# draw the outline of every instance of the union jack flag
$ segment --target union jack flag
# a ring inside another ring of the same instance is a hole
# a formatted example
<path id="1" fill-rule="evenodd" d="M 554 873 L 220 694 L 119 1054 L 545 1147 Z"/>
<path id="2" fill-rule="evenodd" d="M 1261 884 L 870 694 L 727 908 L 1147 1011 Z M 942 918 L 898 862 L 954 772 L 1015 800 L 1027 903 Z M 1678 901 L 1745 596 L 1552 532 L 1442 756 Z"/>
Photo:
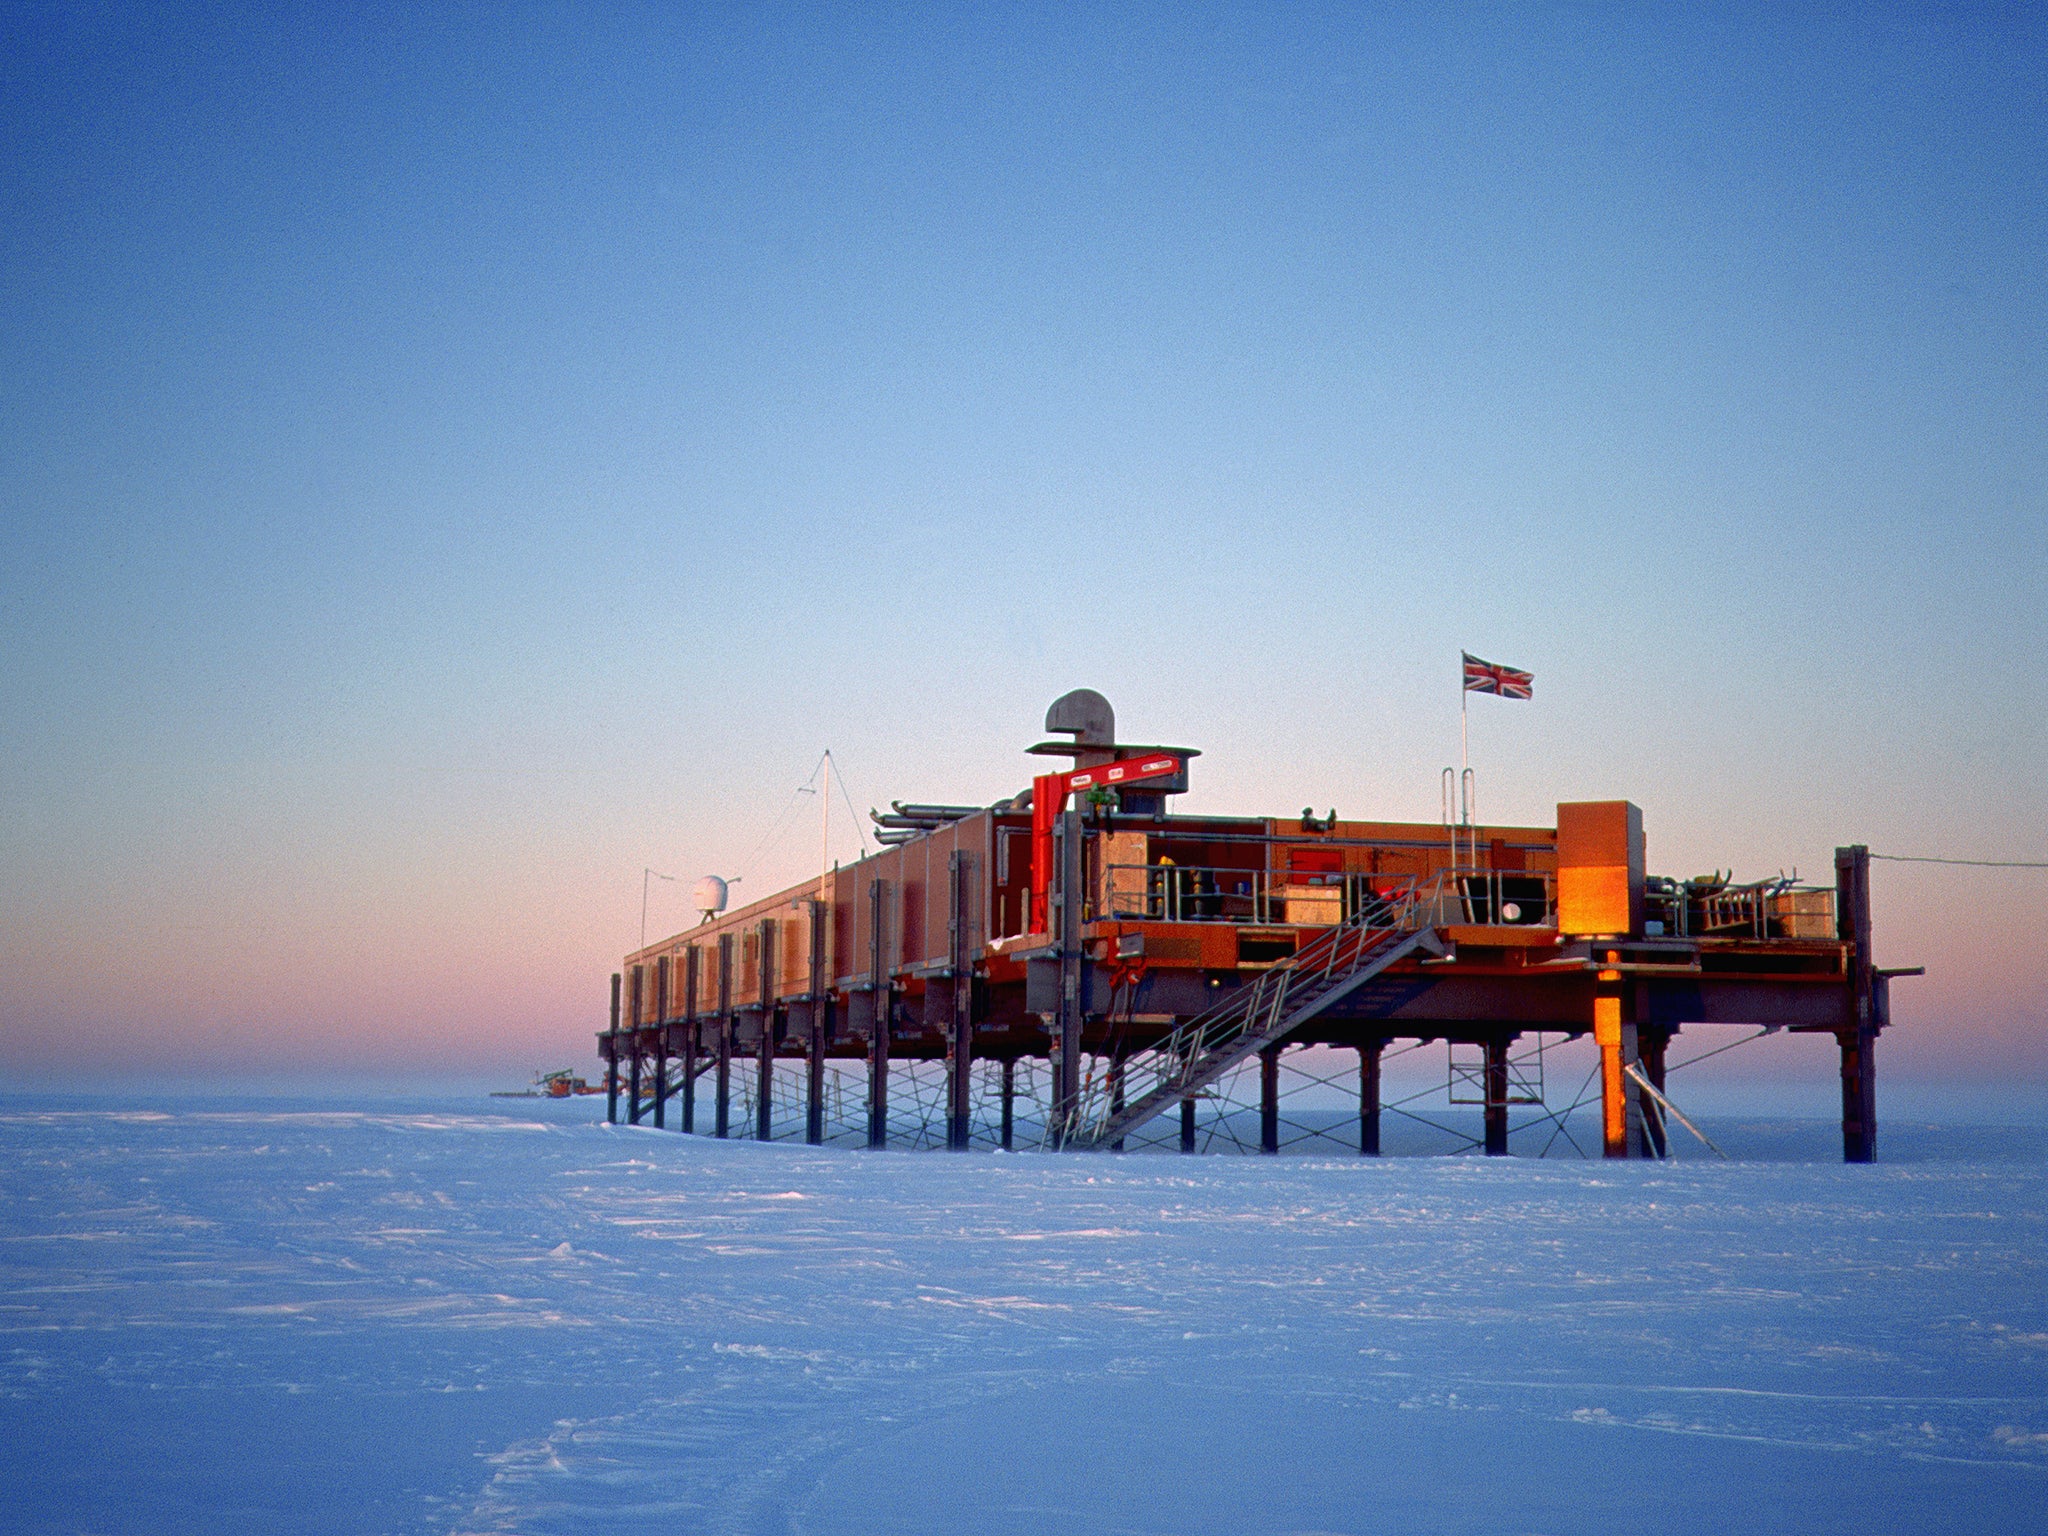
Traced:
<path id="1" fill-rule="evenodd" d="M 1465 691 L 1496 695 L 1509 699 L 1528 700 L 1532 698 L 1533 673 L 1484 661 L 1461 651 L 1463 662 L 1463 687 Z"/>

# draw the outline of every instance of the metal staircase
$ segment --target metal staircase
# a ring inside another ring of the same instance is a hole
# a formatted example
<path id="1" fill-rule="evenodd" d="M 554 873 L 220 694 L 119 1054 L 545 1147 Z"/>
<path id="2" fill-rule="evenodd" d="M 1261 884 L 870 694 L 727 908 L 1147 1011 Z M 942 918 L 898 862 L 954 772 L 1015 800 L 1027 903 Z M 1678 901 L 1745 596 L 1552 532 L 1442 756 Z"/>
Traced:
<path id="1" fill-rule="evenodd" d="M 1114 1076 L 1090 1077 L 1065 1128 L 1050 1127 L 1049 1145 L 1085 1150 L 1111 1146 L 1173 1104 L 1203 1091 L 1253 1054 L 1282 1041 L 1306 1022 L 1349 998 L 1398 961 L 1419 950 L 1441 955 L 1443 947 L 1432 925 L 1442 898 L 1438 888 L 1410 886 L 1402 893 L 1371 902 L 1345 922 L 1320 932 L 1289 959 L 1260 974 L 1257 981 L 1205 1012 L 1183 1022 L 1168 1037 L 1123 1059 L 1120 1083 Z"/>

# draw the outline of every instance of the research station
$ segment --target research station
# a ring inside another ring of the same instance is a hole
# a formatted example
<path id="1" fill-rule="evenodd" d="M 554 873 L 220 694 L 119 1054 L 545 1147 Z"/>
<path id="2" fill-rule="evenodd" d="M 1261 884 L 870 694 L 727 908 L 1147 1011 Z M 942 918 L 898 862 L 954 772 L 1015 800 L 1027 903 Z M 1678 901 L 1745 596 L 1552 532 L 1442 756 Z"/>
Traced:
<path id="1" fill-rule="evenodd" d="M 1266 1153 L 1283 1147 L 1282 1070 L 1288 1060 L 1314 1060 L 1324 1108 L 1316 1133 L 1371 1156 L 1381 1152 L 1383 1060 L 1423 1042 L 1448 1044 L 1451 1099 L 1480 1109 L 1476 1149 L 1506 1155 L 1515 1112 L 1564 1123 L 1531 1077 L 1525 1041 L 1593 1039 L 1599 1061 L 1581 1100 L 1598 1124 L 1585 1149 L 1616 1158 L 1664 1156 L 1689 1122 L 1667 1092 L 1667 1062 L 1679 1033 L 1832 1034 L 1839 1047 L 1843 1157 L 1863 1163 L 1875 1156 L 1875 1043 L 1888 1022 L 1888 979 L 1872 962 L 1868 849 L 1837 848 L 1831 884 L 1650 874 L 1640 809 L 1625 800 L 1560 803 L 1552 826 L 1483 826 L 1452 810 L 1458 787 L 1447 784 L 1442 824 L 1364 821 L 1314 815 L 1177 815 L 1196 753 L 1187 747 L 1119 742 L 1110 703 L 1085 689 L 1054 702 L 1033 755 L 1058 762 L 1014 798 L 985 807 L 899 802 L 879 816 L 879 851 L 729 912 L 715 880 L 698 926 L 630 953 L 611 981 L 609 1025 L 598 1037 L 610 1118 L 724 1137 L 1047 1150 L 1203 1149 L 1219 1132 Z M 1240 1117 L 1227 1112 L 1225 1084 L 1252 1082 Z M 1339 1081 L 1355 1112 L 1327 1113 Z"/>

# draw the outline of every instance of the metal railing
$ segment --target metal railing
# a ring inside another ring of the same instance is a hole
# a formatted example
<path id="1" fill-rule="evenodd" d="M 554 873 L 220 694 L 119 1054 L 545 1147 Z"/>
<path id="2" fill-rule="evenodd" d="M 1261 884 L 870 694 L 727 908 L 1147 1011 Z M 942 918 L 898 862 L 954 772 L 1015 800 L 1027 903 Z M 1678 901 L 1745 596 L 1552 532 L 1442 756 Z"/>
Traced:
<path id="1" fill-rule="evenodd" d="M 1361 917 L 1370 924 L 1398 905 L 1414 905 L 1419 882 L 1416 876 L 1365 873 L 1316 873 L 1166 864 L 1139 865 L 1113 864 L 1104 870 L 1095 918 L 1309 927 L 1332 927 Z M 1433 926 L 1456 924 L 1548 926 L 1555 922 L 1555 876 L 1537 871 L 1462 869 L 1430 876 L 1427 909 L 1415 915 Z"/>
<path id="2" fill-rule="evenodd" d="M 1090 1070 L 1067 1124 L 1047 1126 L 1048 1145 L 1104 1145 L 1154 1115 L 1170 1101 L 1196 1092 L 1252 1051 L 1285 1035 L 1338 989 L 1348 990 L 1427 938 L 1444 897 L 1445 876 L 1422 880 L 1411 877 L 1372 877 L 1395 888 L 1373 895 L 1372 904 L 1309 939 L 1294 955 L 1205 1012 L 1181 1022 L 1164 1040 L 1116 1059 L 1110 1071 L 1099 1078 Z"/>
<path id="3" fill-rule="evenodd" d="M 1796 883 L 1796 877 L 1781 876 L 1737 885 L 1718 875 L 1682 881 L 1652 876 L 1645 884 L 1645 930 L 1648 935 L 1687 938 L 1734 938 L 1755 941 L 1784 940 L 1826 940 L 1836 938 L 1835 891 L 1829 887 Z"/>

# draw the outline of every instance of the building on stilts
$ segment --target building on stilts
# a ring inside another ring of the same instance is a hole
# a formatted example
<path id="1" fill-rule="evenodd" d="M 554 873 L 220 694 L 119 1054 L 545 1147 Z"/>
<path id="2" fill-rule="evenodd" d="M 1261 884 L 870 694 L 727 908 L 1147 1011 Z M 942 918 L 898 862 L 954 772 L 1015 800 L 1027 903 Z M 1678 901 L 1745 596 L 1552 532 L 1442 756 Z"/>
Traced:
<path id="1" fill-rule="evenodd" d="M 1257 1081 L 1257 1106 L 1229 1141 L 1271 1153 L 1283 1147 L 1283 1061 L 1347 1062 L 1357 1108 L 1343 1135 L 1362 1154 L 1381 1150 L 1383 1060 L 1425 1042 L 1449 1044 L 1451 1098 L 1482 1107 L 1477 1148 L 1505 1155 L 1517 1105 L 1566 1127 L 1530 1082 L 1528 1041 L 1593 1039 L 1598 1082 L 1574 1100 L 1598 1111 L 1597 1149 L 1609 1157 L 1663 1156 L 1682 1117 L 1666 1091 L 1668 1053 L 1681 1030 L 1834 1035 L 1839 1047 L 1844 1159 L 1869 1162 L 1875 1154 L 1875 1042 L 1887 1023 L 1889 979 L 1872 961 L 1868 849 L 1837 848 L 1832 883 L 1660 877 L 1647 871 L 1641 811 L 1626 800 L 1561 803 L 1550 826 L 1415 823 L 1300 816 L 1174 814 L 1170 800 L 1187 788 L 1194 749 L 1118 742 L 1110 704 L 1086 689 L 1055 701 L 1034 754 L 1063 761 L 1010 800 L 983 807 L 899 803 L 882 817 L 879 852 L 630 953 L 611 981 L 611 1020 L 598 1037 L 611 1118 L 711 1135 L 858 1144 L 1116 1149 L 1215 1143 L 1227 1083 Z"/>

